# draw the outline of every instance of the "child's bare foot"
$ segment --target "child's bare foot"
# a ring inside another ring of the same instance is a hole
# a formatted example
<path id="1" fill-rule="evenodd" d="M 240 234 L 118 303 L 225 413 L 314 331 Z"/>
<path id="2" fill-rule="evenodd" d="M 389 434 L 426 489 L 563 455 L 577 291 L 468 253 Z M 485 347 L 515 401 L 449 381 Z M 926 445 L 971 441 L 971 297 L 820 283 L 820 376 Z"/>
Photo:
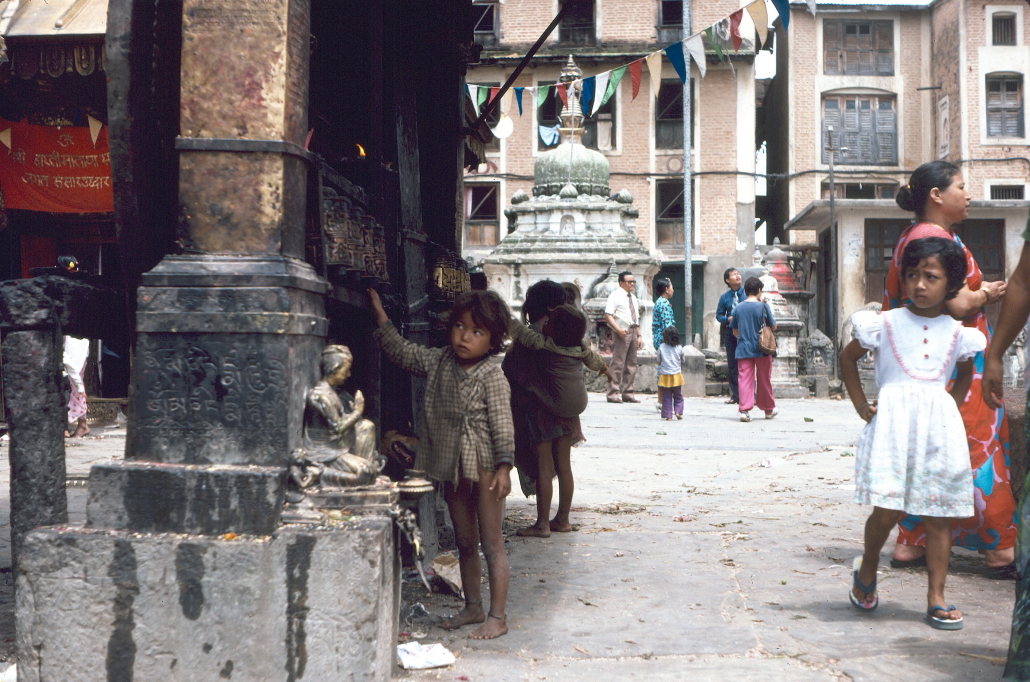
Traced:
<path id="1" fill-rule="evenodd" d="M 497 616 L 491 613 L 483 624 L 468 636 L 471 639 L 477 639 L 481 640 L 497 638 L 507 633 L 506 616 Z"/>
<path id="2" fill-rule="evenodd" d="M 560 532 L 564 533 L 571 532 L 578 530 L 578 527 L 571 524 L 567 521 L 560 524 L 556 517 L 550 521 L 549 525 L 551 532 Z"/>
<path id="3" fill-rule="evenodd" d="M 551 529 L 547 528 L 541 528 L 535 524 L 517 530 L 515 535 L 525 537 L 531 537 L 546 538 L 550 537 Z"/>
<path id="4" fill-rule="evenodd" d="M 483 611 L 482 606 L 482 600 L 471 603 L 466 603 L 465 607 L 459 612 L 453 616 L 445 619 L 440 625 L 441 628 L 447 630 L 454 630 L 468 624 L 477 623 L 483 623 L 486 619 L 486 615 Z"/>

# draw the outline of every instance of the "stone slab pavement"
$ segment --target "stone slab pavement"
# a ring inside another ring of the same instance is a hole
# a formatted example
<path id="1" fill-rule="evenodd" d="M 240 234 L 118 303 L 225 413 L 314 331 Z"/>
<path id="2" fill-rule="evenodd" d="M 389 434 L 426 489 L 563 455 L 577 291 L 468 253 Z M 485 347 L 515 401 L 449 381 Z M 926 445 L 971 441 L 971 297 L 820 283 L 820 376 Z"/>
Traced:
<path id="1" fill-rule="evenodd" d="M 947 595 L 966 614 L 964 631 L 936 632 L 924 622 L 926 574 L 922 569 L 890 570 L 887 544 L 879 577 L 881 605 L 874 614 L 857 613 L 847 600 L 852 559 L 861 553 L 862 526 L 868 510 L 852 503 L 853 448 L 863 424 L 848 402 L 829 400 L 782 400 L 778 418 L 742 423 L 722 399 L 687 399 L 684 421 L 661 421 L 652 395 L 639 404 L 608 405 L 602 396 L 593 395 L 582 421 L 588 441 L 572 452 L 576 486 L 573 519 L 580 531 L 542 540 L 509 536 L 507 544 L 512 570 L 508 608 L 510 634 L 487 643 L 465 639 L 469 627 L 458 633 L 410 624 L 423 644 L 442 642 L 459 657 L 453 668 L 397 673 L 402 679 L 481 680 L 762 680 L 767 681 L 1000 680 L 1007 648 L 1014 584 L 990 579 L 976 554 L 954 549 Z M 535 517 L 534 499 L 523 498 L 515 479 L 506 514 L 511 530 Z M 458 598 L 427 594 L 421 589 L 430 612 L 449 613 L 461 606 Z"/>
<path id="2" fill-rule="evenodd" d="M 881 607 L 873 615 L 854 612 L 847 599 L 851 559 L 860 553 L 865 509 L 852 503 L 853 445 L 863 424 L 846 401 L 782 400 L 778 418 L 742 424 L 721 398 L 687 399 L 684 421 L 664 422 L 657 414 L 653 395 L 638 404 L 606 404 L 603 395 L 593 395 L 583 420 L 587 441 L 572 452 L 577 488 L 572 519 L 581 530 L 543 540 L 508 537 L 512 576 L 508 609 L 510 634 L 497 640 L 478 643 L 434 627 L 407 627 L 426 631 L 422 643 L 442 642 L 460 657 L 452 668 L 396 673 L 400 679 L 537 680 L 791 680 L 1000 680 L 1007 646 L 1014 584 L 990 579 L 977 555 L 954 549 L 948 584 L 949 600 L 964 610 L 967 625 L 961 632 L 936 632 L 924 623 L 925 573 L 919 569 L 891 570 L 887 546 L 880 574 Z M 96 429 L 90 438 L 66 440 L 70 521 L 85 520 L 85 479 L 92 463 L 123 457 L 125 429 Z M 13 654 L 13 607 L 10 581 L 9 480 L 6 445 L 0 441 L 0 662 Z M 506 519 L 512 530 L 535 516 L 534 499 L 521 496 L 515 476 Z M 445 614 L 458 610 L 460 599 L 418 590 L 431 612 Z"/>

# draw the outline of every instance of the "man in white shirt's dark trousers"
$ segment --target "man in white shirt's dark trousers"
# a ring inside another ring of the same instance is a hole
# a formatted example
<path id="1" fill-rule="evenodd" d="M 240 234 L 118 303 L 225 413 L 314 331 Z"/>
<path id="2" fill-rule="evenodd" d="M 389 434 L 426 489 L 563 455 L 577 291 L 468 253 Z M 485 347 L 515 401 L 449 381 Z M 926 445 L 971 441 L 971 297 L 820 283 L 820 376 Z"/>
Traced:
<path id="1" fill-rule="evenodd" d="M 642 346 L 639 328 L 640 305 L 637 298 L 634 294 L 635 278 L 629 271 L 624 271 L 619 274 L 619 288 L 613 291 L 608 297 L 605 309 L 605 320 L 612 332 L 613 352 L 609 369 L 612 377 L 607 394 L 608 402 L 616 403 L 627 402 L 636 403 L 641 402 L 634 396 L 634 381 L 637 368 L 637 352 Z"/>

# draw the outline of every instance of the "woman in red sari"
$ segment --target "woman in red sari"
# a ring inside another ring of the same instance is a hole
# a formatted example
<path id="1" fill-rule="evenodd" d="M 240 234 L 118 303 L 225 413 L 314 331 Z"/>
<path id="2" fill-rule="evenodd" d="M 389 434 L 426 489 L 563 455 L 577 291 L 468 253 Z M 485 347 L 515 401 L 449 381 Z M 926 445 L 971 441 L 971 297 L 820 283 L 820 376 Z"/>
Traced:
<path id="1" fill-rule="evenodd" d="M 960 409 L 967 434 L 974 486 L 976 516 L 952 523 L 953 542 L 957 546 L 984 554 L 987 565 L 1000 577 L 1008 577 L 1014 560 L 1015 524 L 1015 505 L 1010 486 L 1008 428 L 1003 408 L 991 409 L 983 402 L 981 382 L 986 351 L 974 357 L 975 372 L 970 391 Z M 951 238 L 964 249 L 967 261 L 966 286 L 948 304 L 948 312 L 967 326 L 979 329 L 987 337 L 989 351 L 992 333 L 983 308 L 1004 296 L 1006 285 L 1002 282 L 985 282 L 972 254 L 953 232 L 953 226 L 968 217 L 969 196 L 958 167 L 943 160 L 922 164 L 911 176 L 910 183 L 899 191 L 895 201 L 904 209 L 916 213 L 916 222 L 901 235 L 894 251 L 886 282 L 883 310 L 892 309 L 904 305 L 904 294 L 899 275 L 901 256 L 907 243 L 926 236 Z M 891 566 L 921 565 L 925 562 L 925 530 L 919 517 L 906 516 L 900 523 Z"/>

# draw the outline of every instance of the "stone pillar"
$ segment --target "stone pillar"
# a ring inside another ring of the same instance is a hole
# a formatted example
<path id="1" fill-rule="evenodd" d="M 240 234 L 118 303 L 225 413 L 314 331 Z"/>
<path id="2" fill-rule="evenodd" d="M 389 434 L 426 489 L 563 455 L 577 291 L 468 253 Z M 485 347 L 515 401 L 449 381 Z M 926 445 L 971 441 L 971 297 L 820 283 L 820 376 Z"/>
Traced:
<path id="1" fill-rule="evenodd" d="M 10 429 L 9 461 L 11 474 L 10 483 L 12 565 L 16 566 L 25 533 L 36 527 L 64 523 L 68 521 L 65 485 L 65 460 L 64 431 L 67 426 L 67 408 L 60 386 L 62 359 L 62 348 L 57 339 L 55 329 L 7 332 L 2 343 L 3 363 L 3 390 L 7 398 L 7 418 Z"/>
<path id="2" fill-rule="evenodd" d="M 190 254 L 168 256 L 145 276 L 137 294 L 137 337 L 126 461 L 93 469 L 90 489 L 110 493 L 90 495 L 89 520 L 96 526 L 147 532 L 229 533 L 269 533 L 278 525 L 283 495 L 284 469 L 289 453 L 300 444 L 305 391 L 317 380 L 319 359 L 327 328 L 323 300 L 327 285 L 303 259 L 306 173 L 305 156 L 309 23 L 309 0 L 250 0 L 234 3 L 186 0 L 183 11 L 179 185 L 180 219 Z"/>
<path id="3" fill-rule="evenodd" d="M 64 432 L 67 426 L 67 407 L 62 386 L 63 354 L 62 333 L 99 339 L 112 315 L 119 315 L 120 297 L 118 293 L 60 276 L 44 276 L 0 283 L 0 322 L 5 330 L 2 346 L 3 374 L 6 413 L 10 431 L 10 439 L 12 560 L 16 569 L 24 535 L 34 527 L 67 523 L 67 499 L 65 491 L 65 457 Z"/>

